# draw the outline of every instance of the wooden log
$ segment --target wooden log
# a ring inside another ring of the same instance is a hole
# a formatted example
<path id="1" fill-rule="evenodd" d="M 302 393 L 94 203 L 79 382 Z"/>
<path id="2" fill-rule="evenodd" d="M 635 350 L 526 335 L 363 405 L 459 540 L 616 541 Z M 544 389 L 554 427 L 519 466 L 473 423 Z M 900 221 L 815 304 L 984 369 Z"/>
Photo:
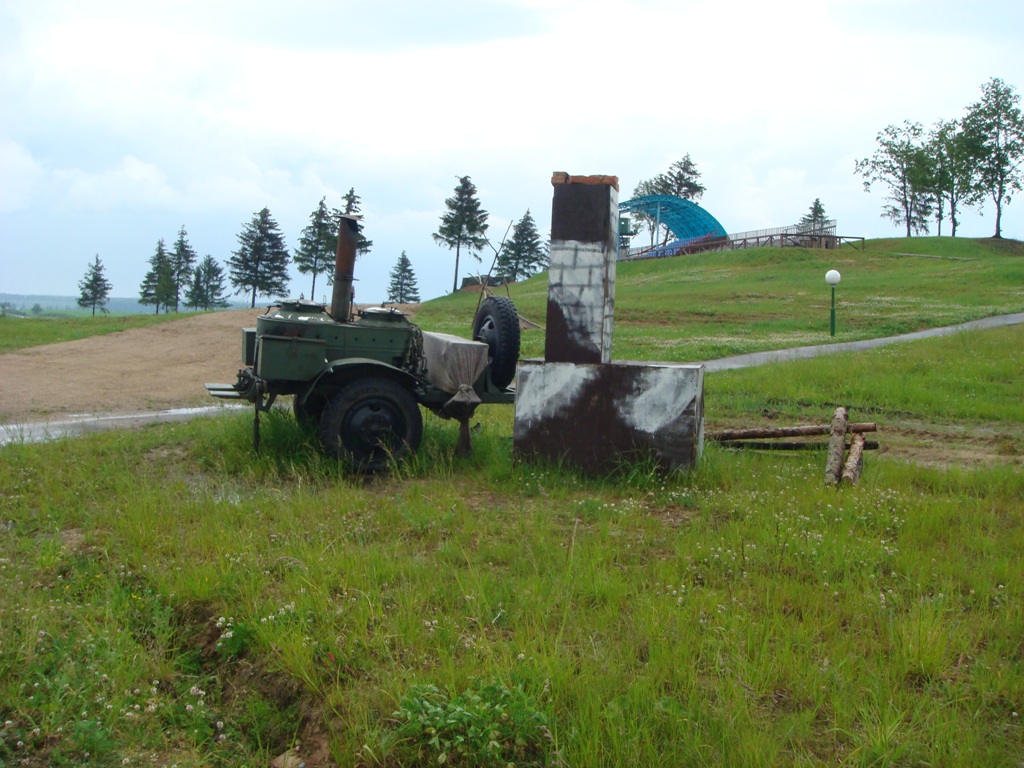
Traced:
<path id="1" fill-rule="evenodd" d="M 842 473 L 841 481 L 851 485 L 856 484 L 860 476 L 863 464 L 863 451 L 865 447 L 865 440 L 862 434 L 856 434 L 852 439 L 849 452 Z"/>
<path id="2" fill-rule="evenodd" d="M 735 440 L 733 441 L 720 441 L 719 445 L 724 448 L 759 450 L 786 450 L 790 451 L 803 450 L 825 450 L 829 447 L 828 443 L 817 441 L 765 441 Z M 878 441 L 865 441 L 862 450 L 878 450 L 880 446 Z M 849 449 L 852 444 L 847 444 L 844 448 Z"/>
<path id="3" fill-rule="evenodd" d="M 805 426 L 765 428 L 748 428 L 714 431 L 705 434 L 705 439 L 716 441 L 733 440 L 776 438 L 829 435 L 831 431 L 831 425 L 803 425 Z M 861 433 L 878 431 L 875 423 L 870 422 L 866 423 L 847 423 L 846 433 Z"/>
<path id="4" fill-rule="evenodd" d="M 825 483 L 832 485 L 838 485 L 840 478 L 840 473 L 842 468 L 845 445 L 845 434 L 848 421 L 848 413 L 845 407 L 836 407 L 831 424 L 829 446 L 825 472 Z"/>

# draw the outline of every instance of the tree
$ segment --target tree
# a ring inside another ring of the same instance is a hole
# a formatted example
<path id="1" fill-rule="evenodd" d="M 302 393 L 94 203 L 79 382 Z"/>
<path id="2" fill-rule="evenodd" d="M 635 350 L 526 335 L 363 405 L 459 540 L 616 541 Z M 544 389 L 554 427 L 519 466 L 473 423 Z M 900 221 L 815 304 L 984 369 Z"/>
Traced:
<path id="1" fill-rule="evenodd" d="M 155 305 L 155 314 L 159 314 L 161 305 L 167 308 L 175 301 L 174 294 L 175 288 L 170 254 L 167 252 L 163 238 L 158 240 L 156 249 L 149 262 L 151 268 L 146 274 L 140 288 L 140 303 L 144 305 Z"/>
<path id="2" fill-rule="evenodd" d="M 170 254 L 170 266 L 173 285 L 173 303 L 175 312 L 179 311 L 180 300 L 191 279 L 195 264 L 198 259 L 198 255 L 189 243 L 184 225 L 182 225 L 173 249 Z"/>
<path id="3" fill-rule="evenodd" d="M 439 244 L 455 250 L 455 272 L 453 282 L 453 294 L 458 288 L 458 279 L 460 252 L 463 246 L 480 262 L 480 257 L 475 252 L 483 248 L 487 243 L 486 234 L 488 213 L 483 210 L 476 195 L 477 191 L 469 176 L 462 176 L 456 189 L 454 195 L 445 201 L 447 209 L 446 213 L 442 215 L 439 230 L 431 236 Z"/>
<path id="4" fill-rule="evenodd" d="M 415 303 L 420 301 L 416 278 L 410 261 L 405 251 L 402 252 L 394 268 L 391 272 L 387 298 L 388 302 L 403 303 Z"/>
<path id="5" fill-rule="evenodd" d="M 231 282 L 238 294 L 249 292 L 251 299 L 251 307 L 255 308 L 256 296 L 261 295 L 270 297 L 283 295 L 287 290 L 289 280 L 287 272 L 289 256 L 284 239 L 277 224 L 271 216 L 269 210 L 265 207 L 253 217 L 238 236 L 239 248 L 228 262 Z"/>
<path id="6" fill-rule="evenodd" d="M 325 197 L 320 200 L 317 209 L 310 214 L 310 222 L 303 231 L 293 258 L 299 272 L 303 274 L 312 274 L 312 282 L 310 296 L 311 301 L 315 298 L 316 279 L 318 275 L 330 271 L 334 261 L 334 255 L 337 244 L 338 223 L 336 214 L 339 212 L 328 210 Z"/>
<path id="7" fill-rule="evenodd" d="M 547 267 L 548 261 L 548 250 L 546 245 L 542 242 L 529 209 L 514 227 L 511 240 L 505 243 L 498 256 L 497 263 L 498 276 L 511 282 L 527 277 Z"/>
<path id="8" fill-rule="evenodd" d="M 186 288 L 185 295 L 186 306 L 202 310 L 208 310 L 227 307 L 229 303 L 226 294 L 225 279 L 223 269 L 210 255 L 206 255 L 194 270 L 192 283 Z"/>
<path id="9" fill-rule="evenodd" d="M 361 214 L 361 210 L 360 206 L 361 198 L 355 193 L 354 188 L 351 188 L 342 198 L 345 204 L 343 209 L 339 211 L 335 209 L 335 226 L 334 228 L 335 248 L 337 236 L 340 226 L 340 219 L 341 215 L 350 216 L 357 216 Z M 373 244 L 373 242 L 365 237 L 361 230 L 357 233 L 356 246 L 356 251 L 357 255 L 364 255 L 369 252 Z"/>
<path id="10" fill-rule="evenodd" d="M 661 190 L 658 194 L 665 194 L 689 200 L 695 200 L 700 198 L 707 189 L 697 181 L 701 175 L 687 152 L 683 158 L 672 164 L 667 172 L 659 177 Z"/>
<path id="11" fill-rule="evenodd" d="M 896 223 L 905 225 L 907 238 L 914 233 L 928 233 L 928 219 L 931 214 L 931 197 L 929 193 L 929 164 L 927 155 L 921 143 L 923 130 L 921 124 L 904 121 L 902 126 L 889 125 L 877 135 L 878 147 L 871 158 L 856 161 L 855 172 L 864 177 L 864 190 L 870 192 L 873 182 L 880 182 L 888 188 L 890 203 L 884 206 L 882 216 Z"/>
<path id="12" fill-rule="evenodd" d="M 947 205 L 952 229 L 952 237 L 956 236 L 960 206 L 977 204 L 983 194 L 978 182 L 978 166 L 981 150 L 976 135 L 964 130 L 962 121 L 938 121 L 930 133 L 925 148 L 929 164 L 929 188 L 933 198 L 938 233 L 941 237 L 941 229 Z"/>
<path id="13" fill-rule="evenodd" d="M 44 311 L 40 303 L 35 303 L 30 310 L 33 315 L 38 317 L 42 315 Z"/>
<path id="14" fill-rule="evenodd" d="M 807 214 L 802 217 L 798 223 L 800 229 L 806 231 L 815 231 L 823 228 L 828 220 L 827 214 L 819 198 L 815 198 Z"/>
<path id="15" fill-rule="evenodd" d="M 1021 190 L 1024 183 L 1021 166 L 1024 159 L 1024 118 L 1020 106 L 1020 95 L 1000 78 L 993 78 L 982 86 L 982 98 L 968 108 L 968 113 L 965 119 L 965 130 L 976 138 L 981 152 L 979 159 L 978 176 L 982 190 L 990 196 L 996 207 L 995 238 L 1001 238 L 1001 220 L 1003 207 L 1011 202 L 1013 193 Z"/>
<path id="16" fill-rule="evenodd" d="M 690 200 L 699 199 L 707 189 L 698 180 L 701 176 L 688 153 L 683 158 L 673 163 L 667 171 L 647 180 L 642 180 L 634 190 L 633 197 L 660 195 L 672 196 Z M 638 211 L 633 214 L 635 219 L 651 232 L 651 246 L 653 247 L 657 231 L 662 226 L 658 218 L 646 213 Z M 666 225 L 665 229 L 664 242 L 668 242 L 670 231 Z"/>
<path id="17" fill-rule="evenodd" d="M 97 253 L 93 262 L 89 266 L 85 275 L 79 283 L 80 296 L 77 300 L 78 305 L 83 308 L 91 308 L 94 317 L 97 307 L 103 309 L 107 303 L 112 286 L 105 276 L 103 266 Z"/>

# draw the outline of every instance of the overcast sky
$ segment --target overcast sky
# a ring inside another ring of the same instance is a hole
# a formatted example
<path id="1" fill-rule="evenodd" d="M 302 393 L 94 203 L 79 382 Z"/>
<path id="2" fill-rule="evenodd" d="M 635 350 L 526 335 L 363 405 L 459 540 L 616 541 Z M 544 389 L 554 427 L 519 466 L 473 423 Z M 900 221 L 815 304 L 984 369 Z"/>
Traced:
<path id="1" fill-rule="evenodd" d="M 171 245 L 183 224 L 196 251 L 225 263 L 238 246 L 237 235 L 260 209 L 268 207 L 292 249 L 321 197 L 336 208 L 350 186 L 360 195 L 371 252 L 356 263 L 357 301 L 382 301 L 394 262 L 406 250 L 425 300 L 451 288 L 455 257 L 431 239 L 460 174 L 473 177 L 496 243 L 528 208 L 546 237 L 550 218 L 552 171 L 619 176 L 621 199 L 689 152 L 708 190 L 700 203 L 731 232 L 794 224 L 818 197 L 844 236 L 898 236 L 902 231 L 880 216 L 884 192 L 865 193 L 853 163 L 874 153 L 876 133 L 891 123 L 959 118 L 992 76 L 1024 90 L 1024 4 L 1017 0 L 790 0 L 786 1 L 606 0 L 274 0 L 0 0 L 0 292 L 78 296 L 77 284 L 97 253 L 118 297 L 136 297 L 159 237 Z M 990 202 L 981 216 L 965 211 L 960 235 L 991 236 L 995 215 Z M 1024 238 L 1024 198 L 1004 212 L 1003 236 Z M 310 294 L 310 278 L 293 272 L 291 295 Z M 464 259 L 460 276 L 488 268 Z"/>

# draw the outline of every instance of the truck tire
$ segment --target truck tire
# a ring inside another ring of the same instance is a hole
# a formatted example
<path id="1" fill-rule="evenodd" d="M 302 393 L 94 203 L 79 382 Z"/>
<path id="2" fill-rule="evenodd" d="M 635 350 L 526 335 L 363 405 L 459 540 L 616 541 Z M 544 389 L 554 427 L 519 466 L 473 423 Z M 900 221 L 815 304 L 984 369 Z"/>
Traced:
<path id="1" fill-rule="evenodd" d="M 422 417 L 416 399 L 410 391 L 397 382 L 384 378 L 373 377 L 354 380 L 331 398 L 321 417 L 319 431 L 321 442 L 327 453 L 345 463 L 350 470 L 365 473 L 373 473 L 387 468 L 390 462 L 418 449 L 422 436 Z"/>
<path id="2" fill-rule="evenodd" d="M 497 296 L 489 296 L 482 302 L 474 318 L 472 338 L 488 344 L 490 373 L 491 380 L 496 387 L 503 389 L 509 385 L 515 377 L 520 351 L 520 328 L 518 316 L 514 303 L 509 298 Z"/>

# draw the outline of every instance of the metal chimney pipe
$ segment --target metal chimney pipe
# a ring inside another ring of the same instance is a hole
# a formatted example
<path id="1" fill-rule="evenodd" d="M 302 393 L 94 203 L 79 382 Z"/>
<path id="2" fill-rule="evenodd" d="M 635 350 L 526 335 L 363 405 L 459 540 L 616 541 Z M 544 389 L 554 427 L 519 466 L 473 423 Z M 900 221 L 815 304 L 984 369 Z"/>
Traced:
<path id="1" fill-rule="evenodd" d="M 331 309 L 331 315 L 336 321 L 344 323 L 349 322 L 352 308 L 352 297 L 357 241 L 359 226 L 357 217 L 345 215 L 341 217 L 338 237 Z"/>

